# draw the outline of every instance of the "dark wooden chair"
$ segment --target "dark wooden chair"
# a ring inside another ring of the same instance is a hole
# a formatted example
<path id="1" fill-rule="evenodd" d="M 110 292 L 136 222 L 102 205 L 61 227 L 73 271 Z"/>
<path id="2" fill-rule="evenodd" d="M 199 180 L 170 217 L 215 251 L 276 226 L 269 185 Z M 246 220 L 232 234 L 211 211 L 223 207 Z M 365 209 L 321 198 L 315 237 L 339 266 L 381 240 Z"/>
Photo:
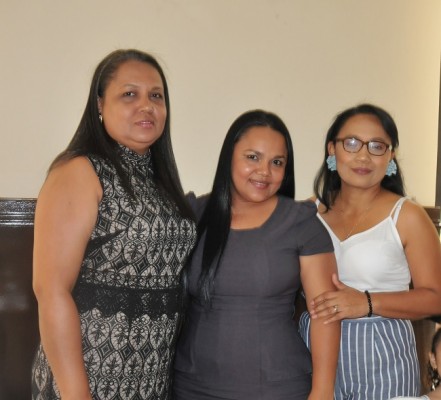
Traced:
<path id="1" fill-rule="evenodd" d="M 33 226 L 35 203 L 35 199 L 10 199 L 0 198 L 0 399 L 9 400 L 29 400 L 31 396 L 30 382 L 32 361 L 39 339 L 38 327 L 37 304 L 32 289 L 32 266 Z"/>
<path id="2" fill-rule="evenodd" d="M 420 365 L 422 394 L 429 392 L 430 388 L 428 377 L 428 361 L 429 363 L 428 354 L 430 349 L 433 336 L 437 328 L 437 323 L 441 323 L 441 316 L 435 316 L 428 319 L 413 321 L 413 328 L 414 328 L 417 346 L 417 351 Z M 439 235 L 441 226 L 440 219 L 440 207 L 436 206 L 437 207 L 424 207 L 435 226 Z"/>

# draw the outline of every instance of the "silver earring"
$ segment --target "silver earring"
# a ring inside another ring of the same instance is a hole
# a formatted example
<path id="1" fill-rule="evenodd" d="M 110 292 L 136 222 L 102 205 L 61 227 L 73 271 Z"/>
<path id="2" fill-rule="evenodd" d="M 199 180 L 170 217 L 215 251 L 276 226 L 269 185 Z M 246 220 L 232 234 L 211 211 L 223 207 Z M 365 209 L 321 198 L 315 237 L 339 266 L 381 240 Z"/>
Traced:
<path id="1" fill-rule="evenodd" d="M 103 118 L 101 113 L 99 113 L 99 119 L 101 123 L 103 122 Z"/>
<path id="2" fill-rule="evenodd" d="M 386 175 L 389 176 L 395 175 L 397 172 L 397 165 L 394 160 L 395 159 L 391 159 L 389 162 L 388 167 L 387 165 Z"/>

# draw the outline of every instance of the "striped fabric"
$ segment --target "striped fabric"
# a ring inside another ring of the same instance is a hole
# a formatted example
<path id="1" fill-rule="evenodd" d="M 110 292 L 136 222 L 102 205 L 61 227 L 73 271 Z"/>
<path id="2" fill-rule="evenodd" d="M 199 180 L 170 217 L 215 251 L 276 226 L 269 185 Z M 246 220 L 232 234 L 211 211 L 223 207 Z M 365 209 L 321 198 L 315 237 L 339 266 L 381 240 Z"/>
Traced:
<path id="1" fill-rule="evenodd" d="M 341 343 L 335 389 L 335 400 L 387 400 L 397 396 L 419 396 L 420 390 L 420 383 L 419 366 L 416 351 L 415 339 L 412 326 L 409 320 L 391 319 L 375 316 L 371 318 L 350 319 L 342 321 L 342 330 Z M 300 322 L 300 333 L 310 349 L 309 329 L 310 321 L 308 313 L 303 313 Z"/>

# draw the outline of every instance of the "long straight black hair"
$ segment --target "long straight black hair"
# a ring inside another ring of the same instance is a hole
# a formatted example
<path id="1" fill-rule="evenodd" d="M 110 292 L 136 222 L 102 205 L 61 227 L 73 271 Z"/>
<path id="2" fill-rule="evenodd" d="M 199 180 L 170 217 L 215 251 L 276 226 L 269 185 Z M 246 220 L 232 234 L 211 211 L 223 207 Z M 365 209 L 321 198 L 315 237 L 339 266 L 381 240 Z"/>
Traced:
<path id="1" fill-rule="evenodd" d="M 57 156 L 51 165 L 49 170 L 59 163 L 76 157 L 91 154 L 99 156 L 109 161 L 115 168 L 124 188 L 129 194 L 133 195 L 133 191 L 126 173 L 123 170 L 118 150 L 118 144 L 107 132 L 104 126 L 99 119 L 98 99 L 103 97 L 110 82 L 114 77 L 117 70 L 124 63 L 130 61 L 138 61 L 148 64 L 157 70 L 162 80 L 167 114 L 163 133 L 150 148 L 152 160 L 152 166 L 154 174 L 153 178 L 161 191 L 172 201 L 176 204 L 181 213 L 185 217 L 192 217 L 193 213 L 185 200 L 172 148 L 170 130 L 170 104 L 168 86 L 163 70 L 157 60 L 150 54 L 134 49 L 120 49 L 110 53 L 99 63 L 94 72 L 86 106 L 78 127 L 71 141 L 65 150 Z"/>
<path id="2" fill-rule="evenodd" d="M 380 107 L 370 104 L 360 104 L 360 105 L 347 109 L 338 114 L 327 132 L 325 143 L 325 155 L 321 166 L 315 178 L 314 185 L 314 193 L 327 210 L 332 206 L 341 188 L 341 179 L 337 171 L 330 171 L 327 166 L 326 160 L 329 155 L 328 148 L 328 144 L 331 142 L 335 143 L 335 140 L 343 126 L 350 118 L 360 114 L 371 115 L 377 118 L 377 119 L 390 139 L 394 151 L 399 146 L 398 130 L 396 125 L 390 114 Z M 385 175 L 381 182 L 381 186 L 386 189 L 401 196 L 405 196 L 404 184 L 402 174 L 397 160 L 394 156 L 394 160 L 397 166 L 397 171 L 395 175 L 389 176 Z"/>
<path id="3" fill-rule="evenodd" d="M 205 238 L 202 260 L 202 268 L 199 280 L 199 293 L 202 302 L 206 307 L 210 306 L 215 276 L 221 260 L 228 238 L 231 222 L 231 214 L 232 158 L 235 145 L 250 128 L 257 127 L 268 127 L 278 132 L 284 137 L 287 149 L 288 156 L 286 164 L 284 179 L 277 193 L 294 199 L 295 195 L 294 162 L 293 146 L 289 132 L 283 121 L 275 114 L 261 110 L 252 110 L 241 115 L 233 122 L 226 135 L 220 154 L 212 190 L 205 209 L 198 224 L 198 236 L 200 241 L 204 234 Z"/>

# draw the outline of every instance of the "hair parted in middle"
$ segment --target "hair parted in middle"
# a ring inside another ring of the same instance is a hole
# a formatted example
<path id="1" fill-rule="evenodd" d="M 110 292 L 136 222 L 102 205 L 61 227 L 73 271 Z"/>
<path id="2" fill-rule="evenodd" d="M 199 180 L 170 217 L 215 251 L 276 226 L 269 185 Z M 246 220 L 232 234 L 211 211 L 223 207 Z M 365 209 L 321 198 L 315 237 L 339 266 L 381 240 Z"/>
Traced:
<path id="1" fill-rule="evenodd" d="M 200 296 L 205 306 L 209 306 L 215 277 L 228 238 L 231 221 L 232 186 L 232 162 L 235 145 L 248 130 L 254 127 L 268 127 L 278 132 L 284 137 L 288 154 L 283 182 L 277 193 L 295 199 L 294 158 L 293 147 L 289 131 L 283 121 L 276 114 L 262 110 L 251 110 L 240 115 L 233 123 L 227 133 L 222 146 L 212 189 L 204 211 L 198 224 L 198 236 L 200 241 L 203 234 L 205 238 L 202 260 L 202 268 L 199 283 Z"/>
<path id="2" fill-rule="evenodd" d="M 118 49 L 108 54 L 97 66 L 94 72 L 85 109 L 77 129 L 71 141 L 65 150 L 55 158 L 50 168 L 52 168 L 60 162 L 79 156 L 94 154 L 110 161 L 115 168 L 124 188 L 129 194 L 133 194 L 129 181 L 122 167 L 116 141 L 112 139 L 99 119 L 100 115 L 98 105 L 98 99 L 103 97 L 109 84 L 114 78 L 119 67 L 126 62 L 135 61 L 145 63 L 153 67 L 159 73 L 164 87 L 164 97 L 167 114 L 164 129 L 161 135 L 150 148 L 155 182 L 165 195 L 171 199 L 179 208 L 183 216 L 193 217 L 193 213 L 185 200 L 176 164 L 172 147 L 170 129 L 170 107 L 169 92 L 166 78 L 161 66 L 153 55 L 136 49 Z"/>
<path id="3" fill-rule="evenodd" d="M 337 115 L 334 121 L 328 130 L 325 142 L 325 152 L 322 164 L 315 178 L 314 185 L 314 192 L 316 196 L 324 206 L 328 209 L 332 206 L 341 188 L 341 179 L 337 171 L 329 171 L 326 161 L 329 155 L 328 148 L 328 144 L 335 141 L 340 131 L 348 120 L 353 117 L 359 115 L 370 115 L 376 118 L 383 128 L 388 137 L 390 138 L 393 151 L 399 146 L 398 129 L 393 119 L 389 113 L 380 107 L 370 104 L 361 104 L 354 107 L 348 108 Z M 394 158 L 397 168 L 396 174 L 391 176 L 385 175 L 381 183 L 382 187 L 401 196 L 405 195 L 403 179 L 401 171 L 398 162 L 394 156 Z"/>

